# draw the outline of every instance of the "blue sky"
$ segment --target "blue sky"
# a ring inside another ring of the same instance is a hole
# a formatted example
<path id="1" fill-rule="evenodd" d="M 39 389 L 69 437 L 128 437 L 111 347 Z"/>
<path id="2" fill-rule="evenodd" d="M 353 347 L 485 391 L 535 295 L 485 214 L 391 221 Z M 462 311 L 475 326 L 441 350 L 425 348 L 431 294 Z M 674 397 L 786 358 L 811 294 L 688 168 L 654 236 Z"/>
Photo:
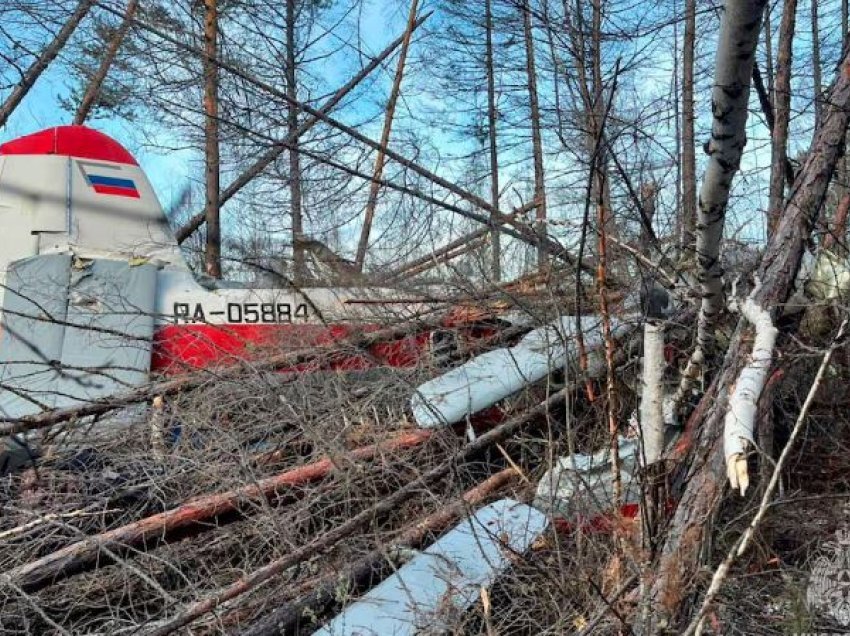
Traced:
<path id="1" fill-rule="evenodd" d="M 146 124 L 143 135 L 131 123 L 118 119 L 101 119 L 92 120 L 89 125 L 113 137 L 129 149 L 142 166 L 165 208 L 178 195 L 188 180 L 201 178 L 201 153 L 188 148 L 165 152 L 155 149 L 160 139 L 163 146 L 180 145 L 169 143 L 170 131 Z M 62 66 L 61 56 L 42 76 L 0 131 L 0 143 L 47 128 L 71 123 L 73 114 L 61 109 L 59 98 L 68 94 L 71 87 Z M 380 50 L 402 29 L 404 16 L 396 9 L 401 6 L 388 0 L 367 0 L 360 15 L 365 49 L 372 54 Z M 330 65 L 327 70 L 327 83 L 335 87 L 348 79 L 348 71 Z"/>

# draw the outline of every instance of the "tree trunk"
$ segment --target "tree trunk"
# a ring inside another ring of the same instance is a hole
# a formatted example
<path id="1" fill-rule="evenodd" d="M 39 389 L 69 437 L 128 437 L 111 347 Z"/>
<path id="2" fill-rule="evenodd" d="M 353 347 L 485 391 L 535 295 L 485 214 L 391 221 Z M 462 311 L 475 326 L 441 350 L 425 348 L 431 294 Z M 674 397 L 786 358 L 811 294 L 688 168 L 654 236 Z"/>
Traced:
<path id="1" fill-rule="evenodd" d="M 842 32 L 842 50 L 846 49 L 850 33 L 848 33 L 848 29 L 850 29 L 850 22 L 848 19 L 850 12 L 847 7 L 850 3 L 848 0 L 841 0 L 841 26 Z"/>
<path id="2" fill-rule="evenodd" d="M 684 598 L 694 590 L 693 574 L 699 570 L 699 557 L 712 514 L 721 500 L 726 464 L 724 455 L 722 426 L 726 411 L 727 398 L 737 379 L 737 370 L 748 358 L 750 345 L 744 336 L 743 320 L 734 334 L 718 379 L 717 397 L 703 421 L 695 428 L 697 437 L 693 446 L 695 454 L 687 463 L 691 469 L 685 478 L 686 488 L 675 513 L 657 570 L 659 574 L 653 589 L 653 598 L 659 599 L 660 605 L 657 609 L 662 622 L 672 623 Z M 762 285 L 753 296 L 754 303 L 770 310 L 774 318 L 793 290 L 805 247 L 823 206 L 832 176 L 840 157 L 842 142 L 847 130 L 850 101 L 850 57 L 845 55 L 824 105 L 822 125 L 818 130 L 792 190 L 792 195 L 779 218 L 775 231 L 771 236 L 757 274 Z"/>
<path id="3" fill-rule="evenodd" d="M 239 66 L 220 59 L 218 67 L 275 97 L 295 105 L 298 109 L 344 133 L 354 140 L 375 150 L 383 149 L 387 157 L 475 206 L 497 214 L 498 222 L 509 227 L 501 230 L 533 246 L 542 246 L 546 252 L 567 263 L 592 271 L 585 263 L 579 263 L 556 241 L 540 235 L 526 225 L 492 208 L 492 204 L 483 198 L 390 149 L 382 146 L 376 141 L 318 109 L 296 99 L 272 85 L 251 75 Z M 416 196 L 427 199 L 435 204 L 490 227 L 492 220 L 473 211 L 465 210 L 421 193 Z M 149 24 L 144 24 L 145 30 L 187 52 L 203 55 L 202 50 L 186 43 L 164 31 Z M 361 175 L 358 171 L 313 153 L 314 157 L 347 173 Z M 415 192 L 411 187 L 393 184 L 400 191 Z M 386 188 L 388 182 L 381 180 Z"/>
<path id="4" fill-rule="evenodd" d="M 822 79 L 822 67 L 820 49 L 820 42 L 818 12 L 818 0 L 811 0 L 811 20 L 812 42 L 812 63 L 815 116 L 815 127 L 817 127 L 821 121 L 822 107 L 821 101 Z"/>
<path id="5" fill-rule="evenodd" d="M 113 35 L 105 51 L 100 66 L 90 81 L 83 97 L 75 114 L 74 125 L 81 125 L 85 122 L 98 99 L 104 82 L 119 50 L 131 26 L 140 0 L 129 0 L 126 7 L 124 16 L 120 25 Z"/>
<path id="6" fill-rule="evenodd" d="M 850 193 L 845 193 L 839 201 L 829 231 L 823 241 L 823 248 L 830 250 L 838 250 L 842 253 L 845 252 L 848 212 L 850 212 Z"/>
<path id="7" fill-rule="evenodd" d="M 499 209 L 499 170 L 497 136 L 497 121 L 494 65 L 493 58 L 493 35 L 492 0 L 485 0 L 485 62 L 487 79 L 488 127 L 491 203 L 494 209 Z M 495 217 L 491 234 L 491 275 L 493 282 L 499 282 L 501 278 L 501 237 Z"/>
<path id="8" fill-rule="evenodd" d="M 772 155 L 768 211 L 768 234 L 773 233 L 784 203 L 785 191 L 785 166 L 787 159 L 787 147 L 790 116 L 791 65 L 797 6 L 797 0 L 785 0 L 780 26 L 776 80 L 774 98 L 774 127 L 772 133 Z"/>
<path id="9" fill-rule="evenodd" d="M 186 606 L 176 609 L 176 613 L 141 633 L 144 636 L 165 636 L 207 614 L 223 604 L 243 595 L 269 580 L 279 576 L 289 568 L 328 551 L 340 542 L 373 523 L 376 519 L 399 507 L 417 493 L 452 474 L 460 464 L 481 451 L 502 442 L 528 424 L 547 414 L 555 404 L 561 405 L 571 386 L 557 392 L 525 413 L 500 424 L 462 447 L 444 462 L 425 472 L 403 486 L 326 532 L 313 537 L 309 542 L 296 548 L 251 572 L 245 574 L 229 585 L 206 595 Z"/>
<path id="10" fill-rule="evenodd" d="M 534 170 L 534 199 L 537 204 L 536 213 L 536 229 L 542 241 L 546 236 L 547 232 L 546 224 L 547 216 L 545 187 L 544 162 L 541 133 L 541 128 L 533 36 L 531 9 L 528 0 L 522 6 L 526 61 L 526 68 L 531 124 L 532 146 Z M 538 267 L 542 267 L 546 264 L 547 254 L 541 242 L 538 246 L 537 257 Z"/>
<path id="11" fill-rule="evenodd" d="M 296 0 L 286 0 L 286 58 L 285 62 L 286 94 L 288 98 L 287 117 L 287 136 L 291 141 L 289 153 L 289 183 L 293 264 L 292 280 L 295 285 L 302 285 L 306 275 L 304 250 L 300 240 L 303 236 L 302 197 L 302 188 L 298 132 L 298 114 L 296 82 L 296 60 L 295 25 L 297 17 Z"/>
<path id="12" fill-rule="evenodd" d="M 593 145 L 597 147 L 596 153 L 598 161 L 595 184 L 597 201 L 601 203 L 604 213 L 598 220 L 604 224 L 604 231 L 606 236 L 618 241 L 619 233 L 613 209 L 611 197 L 611 182 L 608 172 L 609 163 L 608 158 L 608 146 L 604 130 L 606 117 L 605 88 L 602 73 L 602 17 L 603 0 L 593 0 L 592 11 L 591 52 L 591 64 L 593 88 L 592 101 L 592 110 L 595 123 L 593 129 L 603 143 L 597 145 L 594 137 Z M 609 250 L 608 257 L 613 256 L 613 250 Z M 615 77 L 619 72 L 619 65 L 615 71 Z M 614 88 L 611 93 L 613 101 Z"/>
<path id="13" fill-rule="evenodd" d="M 216 279 L 221 278 L 221 238 L 219 196 L 220 184 L 219 132 L 218 119 L 218 67 L 215 61 L 217 54 L 218 9 L 216 0 L 205 0 L 204 40 L 205 46 L 204 72 L 205 150 L 205 168 L 206 190 L 205 216 L 207 225 L 205 259 L 205 269 L 207 274 Z"/>
<path id="14" fill-rule="evenodd" d="M 696 244 L 701 298 L 697 329 L 697 344 L 685 371 L 676 398 L 681 402 L 700 373 L 711 342 L 714 322 L 723 307 L 722 272 L 719 256 L 725 218 L 733 177 L 737 173 L 746 140 L 746 123 L 751 79 L 762 17 L 767 0 L 727 0 L 718 40 L 714 86 L 712 90 L 712 134 L 708 149 L 709 157 L 699 197 Z"/>
<path id="15" fill-rule="evenodd" d="M 8 119 L 42 74 L 56 57 L 92 8 L 94 0 L 80 0 L 75 10 L 54 38 L 41 54 L 25 72 L 20 80 L 4 103 L 0 107 L 0 128 L 4 127 Z"/>
<path id="16" fill-rule="evenodd" d="M 683 49 L 682 93 L 682 188 L 683 192 L 682 207 L 682 253 L 688 253 L 693 247 L 695 235 L 697 211 L 696 147 L 695 134 L 694 71 L 696 19 L 696 0 L 686 0 L 685 9 L 685 23 Z"/>
<path id="17" fill-rule="evenodd" d="M 768 3 L 765 13 L 764 33 L 766 77 L 767 89 L 772 110 L 775 99 L 775 84 L 774 86 L 775 73 L 772 40 L 772 4 Z"/>
<path id="18" fill-rule="evenodd" d="M 249 183 L 258 176 L 286 150 L 296 137 L 302 136 L 321 120 L 318 116 L 311 116 L 300 125 L 294 138 L 288 135 L 279 143 L 274 145 L 268 150 L 254 163 L 230 184 L 221 194 L 219 201 L 219 207 L 223 205 Z M 388 46 L 345 84 L 341 87 L 320 107 L 319 112 L 326 115 L 366 77 L 382 64 L 404 40 L 403 34 Z M 181 244 L 205 223 L 205 213 L 201 211 L 193 216 L 189 221 L 175 232 L 176 241 Z M 415 22 L 417 28 L 431 15 L 430 11 Z"/>
<path id="19" fill-rule="evenodd" d="M 412 0 L 409 11 L 407 25 L 402 44 L 393 84 L 386 109 L 382 134 L 380 143 L 382 147 L 377 153 L 373 179 L 370 185 L 370 190 L 364 216 L 364 220 L 358 245 L 355 262 L 358 271 L 362 272 L 366 256 L 373 219 L 380 189 L 380 181 L 385 163 L 385 154 L 383 149 L 388 145 L 396 106 L 404 73 L 408 49 L 415 25 L 418 0 Z"/>

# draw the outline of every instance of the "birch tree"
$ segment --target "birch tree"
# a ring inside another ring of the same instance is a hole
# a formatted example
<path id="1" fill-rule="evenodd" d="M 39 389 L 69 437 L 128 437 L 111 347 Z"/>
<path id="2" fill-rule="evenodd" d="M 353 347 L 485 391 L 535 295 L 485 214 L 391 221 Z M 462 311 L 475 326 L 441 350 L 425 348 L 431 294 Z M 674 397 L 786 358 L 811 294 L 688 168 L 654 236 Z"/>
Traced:
<path id="1" fill-rule="evenodd" d="M 712 340 L 712 328 L 723 307 L 723 273 L 719 258 L 725 218 L 733 179 L 738 170 L 746 141 L 746 126 L 751 80 L 756 49 L 766 0 L 728 0 L 725 5 L 718 41 L 712 97 L 712 131 L 707 150 L 709 156 L 699 198 L 696 243 L 699 283 L 701 300 L 697 326 L 696 345 L 682 379 L 676 401 L 682 401 L 701 371 Z"/>

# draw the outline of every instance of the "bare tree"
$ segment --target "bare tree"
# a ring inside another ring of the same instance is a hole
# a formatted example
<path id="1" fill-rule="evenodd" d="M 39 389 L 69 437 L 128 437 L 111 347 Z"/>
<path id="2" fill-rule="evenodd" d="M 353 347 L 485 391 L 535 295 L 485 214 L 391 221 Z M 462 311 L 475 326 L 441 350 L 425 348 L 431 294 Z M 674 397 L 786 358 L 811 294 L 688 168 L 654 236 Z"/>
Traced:
<path id="1" fill-rule="evenodd" d="M 388 145 L 397 102 L 404 73 L 408 50 L 413 31 L 415 29 L 418 0 L 413 0 L 410 6 L 407 23 L 401 47 L 393 84 L 388 102 L 385 111 L 384 124 L 380 143 L 382 148 L 377 152 L 374 172 L 365 211 L 363 224 L 357 250 L 355 263 L 358 270 L 362 272 L 366 256 L 373 219 L 380 189 L 380 183 L 383 173 L 385 158 L 384 148 Z"/>
<path id="2" fill-rule="evenodd" d="M 697 212 L 696 145 L 695 136 L 694 69 L 696 34 L 696 0 L 686 0 L 685 4 L 682 81 L 682 165 L 681 169 L 682 181 L 682 196 L 681 209 L 683 233 L 682 238 L 682 249 L 687 250 L 693 246 Z"/>
<path id="3" fill-rule="evenodd" d="M 498 210 L 500 201 L 498 143 L 495 79 L 495 73 L 493 57 L 493 27 L 492 0 L 485 0 L 485 63 L 487 79 L 487 107 L 490 177 L 490 201 L 494 210 Z M 490 236 L 491 246 L 491 277 L 496 282 L 501 281 L 501 237 L 495 219 Z"/>
<path id="4" fill-rule="evenodd" d="M 10 116 L 36 83 L 39 78 L 64 47 L 93 6 L 95 0 L 79 0 L 75 10 L 62 27 L 51 42 L 44 49 L 34 62 L 22 75 L 20 80 L 0 108 L 0 127 L 4 126 Z"/>
<path id="5" fill-rule="evenodd" d="M 785 167 L 787 160 L 788 131 L 790 120 L 792 54 L 797 8 L 797 0 L 785 0 L 780 25 L 776 79 L 774 97 L 774 124 L 772 134 L 772 156 L 768 210 L 768 230 L 771 234 L 776 226 L 785 195 Z"/>
<path id="6" fill-rule="evenodd" d="M 289 185 L 291 216 L 293 261 L 293 281 L 297 284 L 301 284 L 306 276 L 304 251 L 301 241 L 303 234 L 302 203 L 302 177 L 297 135 L 299 111 L 295 101 L 297 97 L 297 74 L 296 67 L 297 61 L 295 31 L 297 18 L 296 0 L 286 0 L 286 43 L 285 54 L 286 92 L 289 99 L 287 106 L 287 126 L 288 134 L 292 141 L 289 151 Z"/>
<path id="7" fill-rule="evenodd" d="M 86 121 L 99 98 L 104 81 L 131 26 L 139 4 L 139 0 L 129 0 L 126 7 L 124 16 L 120 25 L 113 34 L 103 55 L 100 66 L 92 77 L 81 100 L 73 120 L 75 125 L 81 125 Z"/>
<path id="8" fill-rule="evenodd" d="M 821 102 L 822 78 L 822 68 L 820 46 L 819 10 L 817 0 L 812 0 L 811 5 L 811 24 L 812 46 L 812 64 L 815 116 L 815 128 L 819 125 L 821 118 L 822 105 Z"/>
<path id="9" fill-rule="evenodd" d="M 204 29 L 204 42 L 206 55 L 204 59 L 204 101 L 205 123 L 205 176 L 206 194 L 205 215 L 207 224 L 205 258 L 205 272 L 214 278 L 222 278 L 221 258 L 221 234 L 219 196 L 220 190 L 220 166 L 218 108 L 218 67 L 215 62 L 217 55 L 218 23 L 218 11 L 217 0 L 205 0 Z"/>
<path id="10" fill-rule="evenodd" d="M 542 240 L 546 235 L 547 231 L 546 225 L 547 217 L 544 163 L 541 130 L 541 125 L 534 46 L 531 8 L 527 0 L 522 4 L 523 27 L 526 58 L 526 69 L 531 125 L 533 161 L 534 167 L 534 199 L 537 204 L 536 213 L 536 228 Z M 546 253 L 541 244 L 538 249 L 537 260 L 539 268 L 544 266 L 546 261 Z"/>

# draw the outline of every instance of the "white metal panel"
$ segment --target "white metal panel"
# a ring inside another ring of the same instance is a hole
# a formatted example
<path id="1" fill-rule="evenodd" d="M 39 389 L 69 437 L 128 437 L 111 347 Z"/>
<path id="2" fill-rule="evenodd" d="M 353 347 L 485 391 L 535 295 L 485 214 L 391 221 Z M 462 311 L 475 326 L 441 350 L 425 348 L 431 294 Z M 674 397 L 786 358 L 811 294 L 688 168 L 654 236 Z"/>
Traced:
<path id="1" fill-rule="evenodd" d="M 324 627 L 315 632 L 313 636 L 412 636 L 427 626 L 429 633 L 448 631 L 452 625 L 452 618 L 470 607 L 478 599 L 482 587 L 491 585 L 500 573 L 508 569 L 515 555 L 525 553 L 548 526 L 547 516 L 531 507 L 510 499 L 504 499 L 488 505 L 460 523 L 426 550 L 416 555 L 396 573 L 351 605 Z"/>
<path id="2" fill-rule="evenodd" d="M 55 388 L 58 375 L 58 363 L 61 358 L 65 323 L 67 316 L 67 291 L 69 279 L 70 255 L 54 255 L 45 257 L 35 257 L 16 262 L 10 269 L 7 279 L 8 290 L 5 296 L 2 334 L 0 338 L 0 413 L 5 418 L 16 418 L 41 411 L 42 407 L 53 408 L 56 399 Z"/>
<path id="3" fill-rule="evenodd" d="M 59 156 L 38 156 L 20 155 L 5 157 L 3 169 L 0 175 L 0 205 L 17 210 L 27 225 L 27 230 L 31 232 L 66 232 L 68 227 L 68 214 L 67 199 L 69 158 Z"/>
<path id="4" fill-rule="evenodd" d="M 498 349 L 478 356 L 464 364 L 419 386 L 410 401 L 413 416 L 420 427 L 431 428 L 453 424 L 496 403 L 544 377 L 575 359 L 575 316 L 566 316 L 546 326 L 530 331 L 515 347 Z M 599 316 L 581 317 L 581 325 L 585 346 L 589 352 L 601 343 L 601 327 Z M 630 324 L 613 320 L 612 325 L 613 337 L 618 337 L 634 327 Z"/>
<path id="5" fill-rule="evenodd" d="M 71 271 L 68 298 L 67 326 L 64 334 L 61 361 L 63 371 L 56 384 L 57 407 L 68 407 L 78 403 L 101 398 L 125 389 L 145 384 L 149 378 L 153 334 L 156 279 L 156 268 L 148 264 L 131 265 L 126 261 L 97 260 L 80 264 L 78 260 Z"/>
<path id="6" fill-rule="evenodd" d="M 156 312 L 161 323 L 175 322 L 179 324 L 194 322 L 214 324 L 258 324 L 281 323 L 304 324 L 332 324 L 346 321 L 372 324 L 379 323 L 392 324 L 413 318 L 424 306 L 409 301 L 393 302 L 400 295 L 397 290 L 378 288 L 305 288 L 297 291 L 285 288 L 252 288 L 231 286 L 226 283 L 218 287 L 209 288 L 198 283 L 189 271 L 163 268 L 158 275 Z M 263 318 L 264 305 L 272 307 L 274 315 Z M 246 312 L 252 313 L 250 318 L 246 318 Z M 286 310 L 278 312 L 279 305 Z M 185 320 L 174 316 L 186 316 Z"/>

